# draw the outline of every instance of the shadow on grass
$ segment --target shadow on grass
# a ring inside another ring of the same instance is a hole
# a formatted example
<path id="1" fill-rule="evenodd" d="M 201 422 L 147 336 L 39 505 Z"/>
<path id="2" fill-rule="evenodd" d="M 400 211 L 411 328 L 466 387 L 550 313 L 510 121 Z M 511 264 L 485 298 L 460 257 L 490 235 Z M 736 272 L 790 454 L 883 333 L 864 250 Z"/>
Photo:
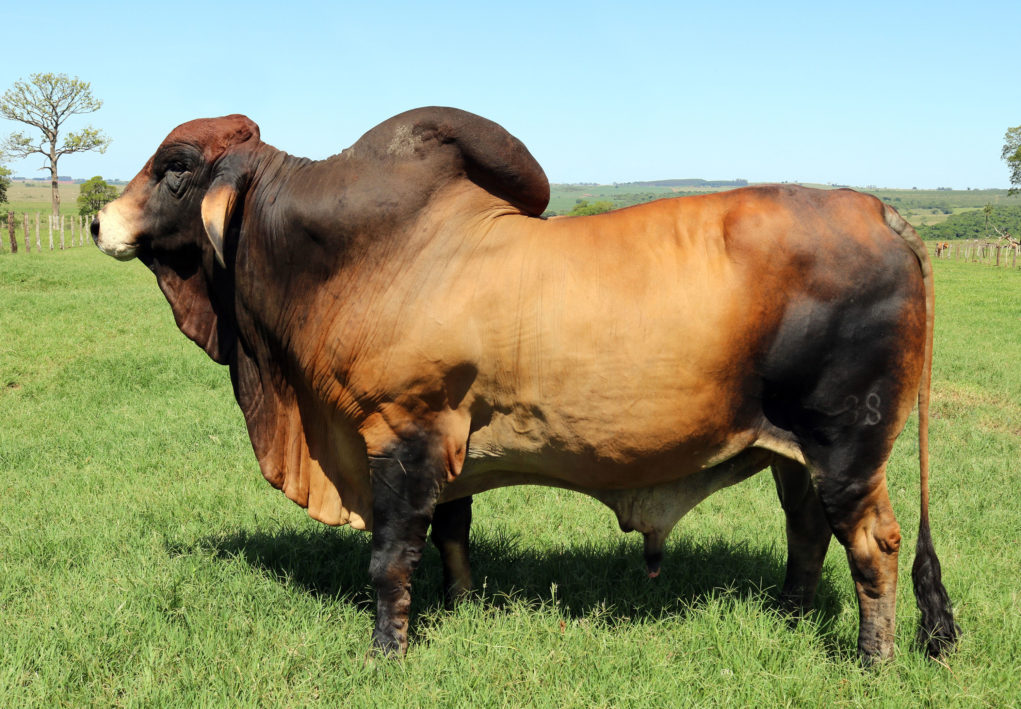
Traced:
<path id="1" fill-rule="evenodd" d="M 561 611 L 569 617 L 584 618 L 595 611 L 612 620 L 654 619 L 666 614 L 682 617 L 723 595 L 737 599 L 759 599 L 769 608 L 777 608 L 775 600 L 784 575 L 785 551 L 716 539 L 701 545 L 681 538 L 668 545 L 660 577 L 650 580 L 646 576 L 639 534 L 622 536 L 618 543 L 572 545 L 545 550 L 523 547 L 517 538 L 483 532 L 472 534 L 471 553 L 475 591 L 489 607 L 502 608 L 521 601 L 538 606 L 556 600 Z M 202 553 L 222 558 L 238 558 L 286 584 L 318 597 L 342 599 L 372 613 L 377 602 L 368 575 L 371 546 L 371 534 L 325 528 L 318 530 L 241 531 L 202 539 L 187 546 L 170 547 L 171 554 Z M 429 543 L 414 577 L 412 619 L 443 609 L 440 556 Z M 815 621 L 824 635 L 841 610 L 838 595 L 825 573 L 816 596 Z M 830 648 L 831 653 L 844 654 L 840 648 Z"/>

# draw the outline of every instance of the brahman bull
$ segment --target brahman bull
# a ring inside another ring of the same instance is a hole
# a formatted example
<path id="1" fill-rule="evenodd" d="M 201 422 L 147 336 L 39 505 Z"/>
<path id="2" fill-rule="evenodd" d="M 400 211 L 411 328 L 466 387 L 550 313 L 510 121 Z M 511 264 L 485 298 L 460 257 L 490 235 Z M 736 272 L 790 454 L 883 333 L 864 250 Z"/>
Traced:
<path id="1" fill-rule="evenodd" d="M 917 397 L 920 416 L 921 519 L 913 577 L 922 614 L 920 639 L 933 657 L 951 648 L 958 634 L 930 537 L 927 494 L 927 432 L 933 323 L 932 265 L 915 231 L 890 207 L 855 191 L 766 186 L 659 201 L 592 217 L 542 219 L 550 191 L 544 172 L 521 143 L 496 124 L 460 110 L 433 107 L 404 112 L 370 130 L 350 148 L 321 162 L 291 156 L 262 142 L 257 125 L 241 115 L 192 121 L 173 130 L 119 199 L 104 207 L 91 228 L 101 250 L 124 261 L 136 257 L 153 271 L 181 330 L 228 370 L 264 477 L 321 522 L 373 530 L 370 574 L 379 598 L 372 645 L 383 654 L 405 653 L 411 578 L 429 531 L 442 556 L 446 589 L 453 597 L 471 588 L 468 554 L 471 495 L 493 488 L 526 483 L 563 487 L 591 495 L 614 509 L 622 529 L 643 532 L 650 577 L 658 572 L 665 538 L 680 517 L 711 493 L 771 466 L 787 521 L 789 560 L 780 598 L 795 611 L 811 605 L 831 534 L 845 547 L 860 604 L 859 652 L 866 660 L 892 656 L 899 533 L 887 491 L 884 467 Z"/>

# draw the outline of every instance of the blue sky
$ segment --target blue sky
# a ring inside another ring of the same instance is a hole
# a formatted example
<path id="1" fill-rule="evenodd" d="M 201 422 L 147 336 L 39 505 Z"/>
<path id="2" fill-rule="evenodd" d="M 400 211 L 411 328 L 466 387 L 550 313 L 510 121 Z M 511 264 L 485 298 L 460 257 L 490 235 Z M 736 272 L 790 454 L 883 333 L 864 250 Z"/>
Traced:
<path id="1" fill-rule="evenodd" d="M 859 186 L 984 188 L 1008 186 L 1008 171 L 999 156 L 1005 129 L 1021 123 L 1021 104 L 1016 53 L 1020 2 L 753 2 L 512 2 L 227 2 L 185 0 L 171 3 L 12 2 L 4 9 L 0 91 L 34 72 L 63 72 L 90 81 L 104 108 L 68 123 L 71 130 L 92 123 L 114 139 L 107 153 L 71 155 L 60 161 L 61 175 L 130 179 L 174 125 L 199 117 L 243 112 L 260 124 L 263 140 L 296 155 L 321 158 L 340 151 L 377 123 L 398 112 L 421 105 L 449 105 L 469 110 L 501 123 L 526 144 L 554 182 L 617 182 L 684 177 L 835 183 Z M 18 175 L 43 176 L 41 157 L 7 163 Z M 22 126 L 0 119 L 0 136 Z"/>

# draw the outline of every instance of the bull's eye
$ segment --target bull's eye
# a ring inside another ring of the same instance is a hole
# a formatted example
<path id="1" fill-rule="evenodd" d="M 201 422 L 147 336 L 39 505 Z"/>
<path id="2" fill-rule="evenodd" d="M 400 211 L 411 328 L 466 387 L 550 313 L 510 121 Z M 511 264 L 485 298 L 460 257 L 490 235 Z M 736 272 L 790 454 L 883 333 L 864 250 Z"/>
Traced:
<path id="1" fill-rule="evenodd" d="M 167 167 L 164 178 L 167 186 L 175 195 L 180 194 L 185 186 L 190 173 L 185 165 L 176 162 L 171 164 Z"/>

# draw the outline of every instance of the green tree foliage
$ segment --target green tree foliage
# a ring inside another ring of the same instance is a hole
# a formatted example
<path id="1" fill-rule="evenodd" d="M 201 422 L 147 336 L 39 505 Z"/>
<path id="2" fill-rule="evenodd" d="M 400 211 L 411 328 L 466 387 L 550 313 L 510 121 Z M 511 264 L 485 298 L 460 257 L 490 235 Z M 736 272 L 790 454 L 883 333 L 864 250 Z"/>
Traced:
<path id="1" fill-rule="evenodd" d="M 614 208 L 614 204 L 609 201 L 597 201 L 590 203 L 586 200 L 579 200 L 567 215 L 570 216 L 588 216 L 608 212 Z"/>
<path id="2" fill-rule="evenodd" d="M 10 176 L 12 172 L 0 162 L 0 206 L 7 203 L 7 190 L 11 182 Z M 2 162 L 3 155 L 0 153 L 0 160 Z"/>
<path id="3" fill-rule="evenodd" d="M 101 176 L 95 176 L 81 185 L 77 201 L 79 208 L 79 215 L 84 216 L 94 216 L 105 205 L 118 197 L 118 190 L 104 181 Z"/>
<path id="4" fill-rule="evenodd" d="M 1021 191 L 1021 125 L 1007 130 L 1004 137 L 1004 144 L 1001 155 L 1002 159 L 1006 161 L 1011 171 L 1010 181 L 1012 186 L 1008 194 L 1015 194 Z"/>
<path id="5" fill-rule="evenodd" d="M 95 112 L 102 106 L 102 102 L 92 96 L 90 84 L 64 74 L 38 73 L 30 75 L 29 81 L 18 81 L 0 97 L 0 114 L 10 120 L 27 124 L 39 130 L 43 137 L 34 139 L 22 132 L 11 133 L 3 146 L 11 156 L 22 158 L 35 154 L 43 155 L 49 162 L 43 169 L 48 169 L 51 176 L 52 214 L 59 215 L 59 195 L 57 186 L 58 162 L 63 155 L 93 150 L 104 153 L 111 140 L 89 125 L 77 132 L 68 132 L 60 144 L 60 135 L 66 121 L 74 115 Z"/>
<path id="6" fill-rule="evenodd" d="M 1015 237 L 1021 235 L 1021 207 L 993 207 L 959 213 L 951 216 L 941 223 L 917 228 L 922 238 L 939 240 L 966 239 L 997 239 L 998 235 L 994 227 Z"/>

